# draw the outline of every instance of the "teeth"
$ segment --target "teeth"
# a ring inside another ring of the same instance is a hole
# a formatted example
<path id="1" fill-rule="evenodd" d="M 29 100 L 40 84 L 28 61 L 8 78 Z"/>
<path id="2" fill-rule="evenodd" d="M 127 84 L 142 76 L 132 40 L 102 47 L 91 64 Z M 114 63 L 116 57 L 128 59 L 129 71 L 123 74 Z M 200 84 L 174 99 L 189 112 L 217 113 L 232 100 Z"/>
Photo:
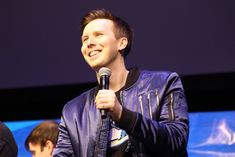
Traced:
<path id="1" fill-rule="evenodd" d="M 97 54 L 99 52 L 97 51 L 93 51 L 91 52 L 90 52 L 89 56 L 91 57 Z"/>

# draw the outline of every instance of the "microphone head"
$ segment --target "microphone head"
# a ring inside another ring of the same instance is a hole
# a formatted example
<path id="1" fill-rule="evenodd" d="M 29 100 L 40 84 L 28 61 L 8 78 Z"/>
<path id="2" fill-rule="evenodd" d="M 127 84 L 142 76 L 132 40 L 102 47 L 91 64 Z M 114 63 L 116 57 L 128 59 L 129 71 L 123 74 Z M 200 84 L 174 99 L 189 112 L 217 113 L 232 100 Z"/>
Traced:
<path id="1" fill-rule="evenodd" d="M 101 68 L 100 68 L 98 73 L 100 77 L 104 75 L 109 76 L 107 77 L 111 76 L 111 70 L 109 68 L 103 67 Z"/>

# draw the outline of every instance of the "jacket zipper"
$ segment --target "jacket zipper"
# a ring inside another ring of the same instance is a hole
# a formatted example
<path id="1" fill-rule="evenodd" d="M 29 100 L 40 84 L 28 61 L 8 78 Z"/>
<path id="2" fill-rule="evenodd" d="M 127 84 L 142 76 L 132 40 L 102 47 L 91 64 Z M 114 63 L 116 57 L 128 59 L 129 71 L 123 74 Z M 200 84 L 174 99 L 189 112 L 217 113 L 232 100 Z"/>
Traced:
<path id="1" fill-rule="evenodd" d="M 158 121 L 160 118 L 160 102 L 157 88 L 155 92 L 156 100 L 156 117 Z"/>
<path id="2" fill-rule="evenodd" d="M 143 116 L 143 107 L 142 96 L 140 94 L 139 98 L 141 111 L 141 112 Z"/>
<path id="3" fill-rule="evenodd" d="M 153 118 L 152 113 L 151 102 L 150 97 L 150 93 L 148 93 L 147 98 L 148 98 L 148 102 L 149 112 L 150 118 L 153 119 L 152 116 Z"/>
<path id="4" fill-rule="evenodd" d="M 175 114 L 173 108 L 174 100 L 173 99 L 173 95 L 171 92 L 170 96 L 169 105 L 168 107 L 169 117 L 170 120 L 174 120 L 175 118 Z"/>
<path id="5" fill-rule="evenodd" d="M 137 157 L 135 153 L 135 150 L 133 145 L 132 144 L 132 137 L 128 135 L 129 136 L 128 145 L 126 149 L 125 148 L 126 153 L 128 150 L 131 150 L 133 157 Z M 123 96 L 123 91 L 120 91 L 120 97 L 121 105 L 123 105 L 124 107 Z M 143 109 L 141 106 L 142 110 L 143 112 Z"/>
<path id="6" fill-rule="evenodd" d="M 123 95 L 122 97 L 123 91 L 120 91 L 120 97 L 121 105 L 124 106 L 123 101 Z"/>
<path id="7" fill-rule="evenodd" d="M 98 148 L 97 148 L 100 138 L 101 128 L 102 124 L 102 120 L 100 118 L 99 126 L 98 127 L 98 131 L 96 139 L 95 152 L 94 156 L 97 157 L 98 157 L 99 151 L 98 153 Z"/>

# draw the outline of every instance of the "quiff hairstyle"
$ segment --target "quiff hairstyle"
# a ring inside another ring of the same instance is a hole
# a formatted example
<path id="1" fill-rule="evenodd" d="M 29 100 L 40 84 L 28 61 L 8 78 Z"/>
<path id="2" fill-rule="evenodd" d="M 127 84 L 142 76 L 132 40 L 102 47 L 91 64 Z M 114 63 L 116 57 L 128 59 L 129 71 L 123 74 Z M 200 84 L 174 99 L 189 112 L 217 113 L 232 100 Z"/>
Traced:
<path id="1" fill-rule="evenodd" d="M 58 132 L 58 123 L 53 121 L 47 120 L 49 121 L 46 121 L 42 122 L 33 129 L 30 133 L 26 139 L 25 144 L 26 149 L 29 150 L 29 143 L 36 144 L 40 144 L 41 148 L 41 150 L 42 152 L 45 145 L 46 147 L 46 144 L 47 140 L 51 141 L 54 145 L 55 147 L 57 140 Z"/>
<path id="2" fill-rule="evenodd" d="M 128 41 L 128 43 L 126 47 L 122 52 L 124 57 L 126 57 L 129 53 L 131 49 L 132 45 L 133 36 L 133 32 L 129 24 L 119 17 L 115 16 L 110 12 L 104 9 L 97 9 L 89 12 L 82 18 L 81 23 L 81 31 L 83 34 L 83 31 L 87 24 L 92 21 L 96 19 L 107 19 L 113 21 L 115 28 L 115 37 L 118 39 L 122 37 L 126 37 Z"/>

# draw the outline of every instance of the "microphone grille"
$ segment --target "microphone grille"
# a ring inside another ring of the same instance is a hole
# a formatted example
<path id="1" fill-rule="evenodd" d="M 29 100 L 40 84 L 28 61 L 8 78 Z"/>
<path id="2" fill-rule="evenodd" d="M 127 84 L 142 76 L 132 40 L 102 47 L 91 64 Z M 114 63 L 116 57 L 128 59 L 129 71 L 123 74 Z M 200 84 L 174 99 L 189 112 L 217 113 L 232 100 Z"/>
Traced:
<path id="1" fill-rule="evenodd" d="M 111 76 L 111 70 L 109 68 L 103 67 L 101 69 L 100 67 L 99 73 L 98 71 L 99 76 L 104 76 L 102 75 Z"/>

